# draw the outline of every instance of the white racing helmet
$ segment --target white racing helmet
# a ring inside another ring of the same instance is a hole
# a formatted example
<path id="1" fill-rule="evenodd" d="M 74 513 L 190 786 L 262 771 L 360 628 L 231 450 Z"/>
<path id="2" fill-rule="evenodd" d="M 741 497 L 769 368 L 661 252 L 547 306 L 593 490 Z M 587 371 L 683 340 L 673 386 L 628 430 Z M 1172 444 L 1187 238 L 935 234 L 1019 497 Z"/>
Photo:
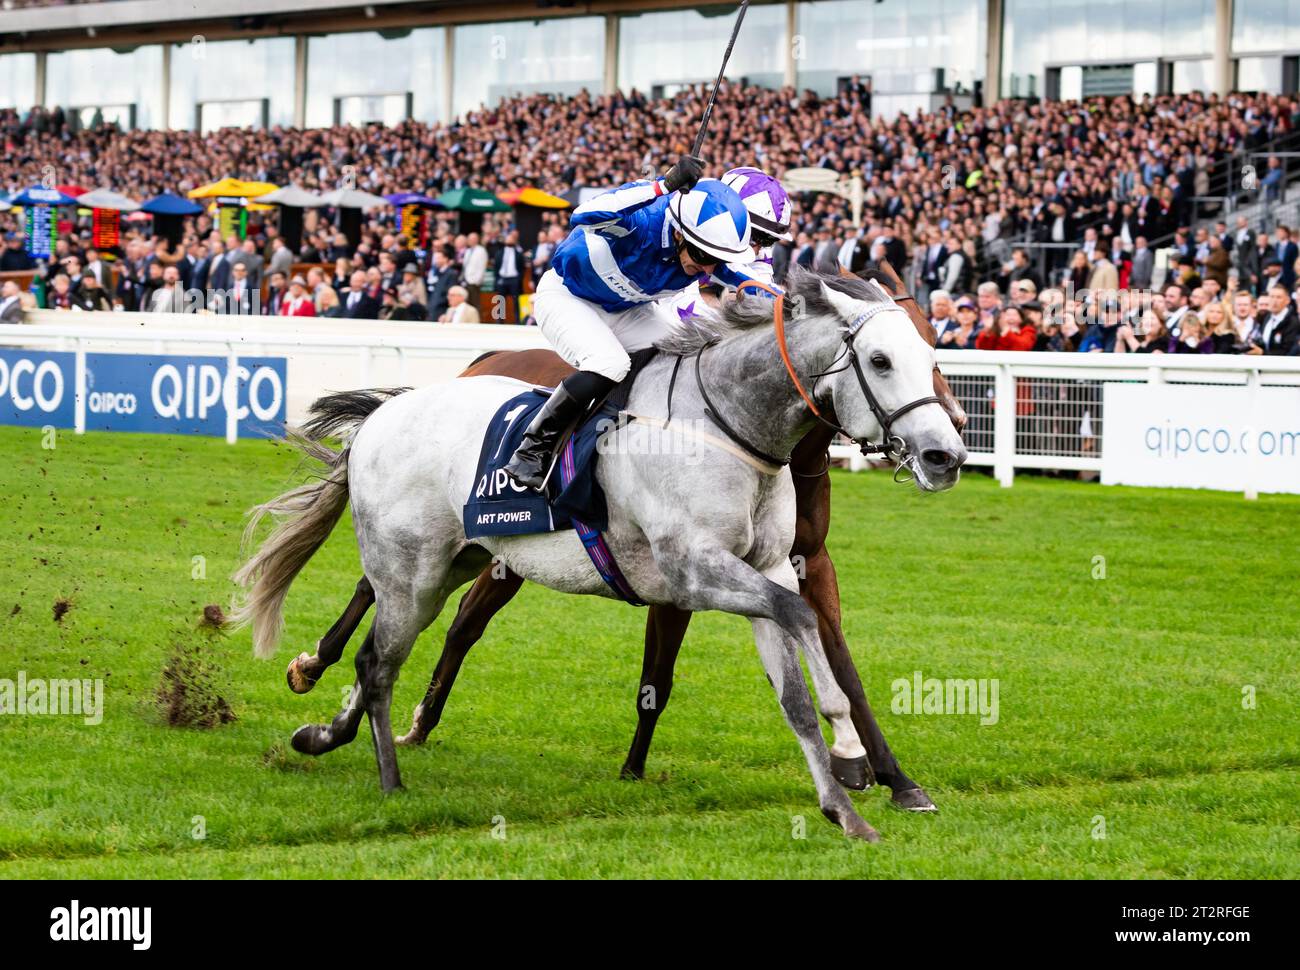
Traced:
<path id="1" fill-rule="evenodd" d="M 676 192 L 669 203 L 667 212 L 670 223 L 678 230 L 690 246 L 723 262 L 748 260 L 752 254 L 749 247 L 751 231 L 748 211 L 737 193 L 721 181 L 714 179 L 701 179 L 690 192 Z"/>

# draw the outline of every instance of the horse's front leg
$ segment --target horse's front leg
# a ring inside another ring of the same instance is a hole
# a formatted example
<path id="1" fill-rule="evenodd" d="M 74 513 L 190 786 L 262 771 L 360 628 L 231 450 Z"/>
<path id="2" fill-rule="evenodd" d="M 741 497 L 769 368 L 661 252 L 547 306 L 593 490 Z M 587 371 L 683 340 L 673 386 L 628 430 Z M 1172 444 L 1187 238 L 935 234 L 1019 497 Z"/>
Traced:
<path id="1" fill-rule="evenodd" d="M 630 750 L 620 773 L 621 778 L 637 780 L 644 777 L 645 763 L 657 721 L 668 701 L 672 688 L 675 663 L 692 614 L 670 605 L 650 606 L 646 627 L 643 666 L 636 702 L 638 724 Z"/>
<path id="2" fill-rule="evenodd" d="M 938 810 L 925 791 L 905 774 L 884 738 L 872 711 L 851 656 L 841 624 L 840 596 L 834 566 L 824 546 L 807 560 L 805 578 L 801 586 L 802 597 L 817 613 L 821 645 L 834 678 L 848 700 L 853 725 L 866 750 L 867 761 L 865 783 L 848 787 L 867 787 L 873 771 L 876 780 L 890 788 L 893 802 L 900 807 L 911 811 L 930 812 Z M 855 779 L 848 772 L 852 765 L 836 764 L 837 774 L 846 784 Z"/>
<path id="3" fill-rule="evenodd" d="M 851 836 L 877 841 L 879 834 L 856 813 L 849 798 L 833 776 L 828 750 L 800 667 L 797 646 L 811 657 L 819 652 L 816 614 L 797 594 L 797 579 L 788 560 L 781 560 L 765 576 L 729 552 L 717 547 L 686 546 L 676 536 L 653 543 L 656 565 L 671 584 L 678 608 L 696 611 L 713 609 L 749 617 L 753 622 L 758 652 L 786 719 L 798 739 L 813 778 L 823 814 Z"/>

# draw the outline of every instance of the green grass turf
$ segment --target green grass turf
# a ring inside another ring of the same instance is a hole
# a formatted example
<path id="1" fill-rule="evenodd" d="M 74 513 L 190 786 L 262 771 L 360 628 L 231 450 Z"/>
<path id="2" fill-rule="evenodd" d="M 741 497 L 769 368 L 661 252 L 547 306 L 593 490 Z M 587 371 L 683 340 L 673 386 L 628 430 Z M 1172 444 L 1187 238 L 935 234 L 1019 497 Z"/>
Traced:
<path id="1" fill-rule="evenodd" d="M 881 790 L 852 797 L 884 837 L 880 845 L 852 844 L 821 818 L 805 765 L 762 674 L 745 620 L 711 613 L 693 621 L 643 784 L 615 780 L 632 733 L 644 611 L 527 587 L 469 656 L 441 724 L 425 748 L 398 750 L 407 792 L 381 796 L 367 727 L 353 744 L 314 761 L 291 752 L 286 741 L 298 724 L 330 718 L 351 678 L 351 651 L 309 696 L 291 695 L 282 676 L 289 657 L 312 646 L 346 604 L 360 569 L 346 519 L 289 594 L 286 637 L 273 663 L 253 660 L 247 632 L 214 638 L 198 629 L 203 605 L 229 602 L 243 510 L 294 482 L 296 455 L 269 443 L 154 436 L 61 433 L 50 451 L 35 430 L 1 428 L 0 677 L 104 677 L 107 715 L 98 727 L 74 717 L 0 716 L 0 877 L 391 876 L 1300 877 L 1297 555 L 1298 498 L 1112 488 L 1022 477 L 1009 491 L 974 473 L 948 494 L 925 497 L 878 474 L 835 473 L 832 544 L 845 599 L 845 626 L 867 689 L 900 762 L 937 800 L 937 817 L 897 812 Z M 209 731 L 166 727 L 151 700 L 172 646 L 197 643 L 220 665 L 237 722 Z M 998 678 L 1000 720 L 983 727 L 976 716 L 891 714 L 891 683 L 918 670 L 931 677 Z M 451 609 L 418 642 L 396 691 L 394 723 L 404 731 L 439 651 Z M 1243 710 L 1242 686 L 1254 686 L 1257 708 Z M 193 817 L 203 816 L 206 839 L 192 839 Z M 62 597 L 72 606 L 59 623 L 51 608 Z M 1106 579 L 1093 579 L 1096 556 L 1105 557 Z M 195 556 L 205 557 L 206 577 L 193 579 Z M 802 815 L 807 838 L 791 837 Z"/>

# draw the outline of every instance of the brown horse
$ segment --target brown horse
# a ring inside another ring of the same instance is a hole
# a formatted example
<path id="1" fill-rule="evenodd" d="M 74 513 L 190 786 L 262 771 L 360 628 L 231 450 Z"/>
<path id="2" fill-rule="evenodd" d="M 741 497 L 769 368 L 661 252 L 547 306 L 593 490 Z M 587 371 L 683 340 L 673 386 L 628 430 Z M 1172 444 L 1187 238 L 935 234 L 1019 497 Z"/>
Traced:
<path id="1" fill-rule="evenodd" d="M 852 720 L 867 757 L 850 760 L 831 758 L 836 777 L 846 787 L 861 790 L 878 781 L 891 789 L 894 803 L 911 811 L 935 811 L 928 794 L 904 773 L 880 731 L 862 687 L 841 626 L 840 598 L 834 566 L 824 545 L 830 522 L 830 489 L 828 449 L 835 432 L 821 424 L 799 443 L 790 460 L 797 501 L 796 535 L 790 555 L 804 557 L 800 593 L 817 614 L 822 641 L 834 676 L 850 701 Z M 397 742 L 408 745 L 423 743 L 438 721 L 465 656 L 493 618 L 519 591 L 524 580 L 500 565 L 487 567 L 461 600 L 425 696 L 416 709 L 411 730 Z M 654 729 L 671 693 L 675 663 L 692 613 L 669 606 L 650 606 L 647 624 L 642 672 L 637 695 L 637 729 L 620 775 L 625 778 L 642 779 Z M 317 646 L 316 655 L 301 654 L 288 666 L 288 683 L 295 692 L 308 692 L 327 667 L 339 659 L 346 643 L 375 599 L 373 591 L 363 576 L 347 609 Z M 475 361 L 461 376 L 505 375 L 542 386 L 555 386 L 574 370 L 549 349 L 491 353 Z M 887 263 L 881 282 L 892 286 L 897 302 L 908 312 L 921 335 L 934 346 L 934 330 Z M 960 432 L 967 418 L 936 366 L 933 387 Z"/>

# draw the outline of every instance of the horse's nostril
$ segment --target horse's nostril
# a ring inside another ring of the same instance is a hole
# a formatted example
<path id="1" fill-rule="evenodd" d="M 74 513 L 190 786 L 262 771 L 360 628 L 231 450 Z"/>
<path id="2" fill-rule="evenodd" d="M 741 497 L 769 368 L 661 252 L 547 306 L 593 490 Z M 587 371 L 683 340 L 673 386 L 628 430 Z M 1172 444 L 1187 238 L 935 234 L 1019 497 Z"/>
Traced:
<path id="1" fill-rule="evenodd" d="M 922 452 L 921 456 L 926 465 L 940 472 L 948 471 L 957 464 L 957 456 L 949 451 L 937 449 L 930 449 Z"/>

